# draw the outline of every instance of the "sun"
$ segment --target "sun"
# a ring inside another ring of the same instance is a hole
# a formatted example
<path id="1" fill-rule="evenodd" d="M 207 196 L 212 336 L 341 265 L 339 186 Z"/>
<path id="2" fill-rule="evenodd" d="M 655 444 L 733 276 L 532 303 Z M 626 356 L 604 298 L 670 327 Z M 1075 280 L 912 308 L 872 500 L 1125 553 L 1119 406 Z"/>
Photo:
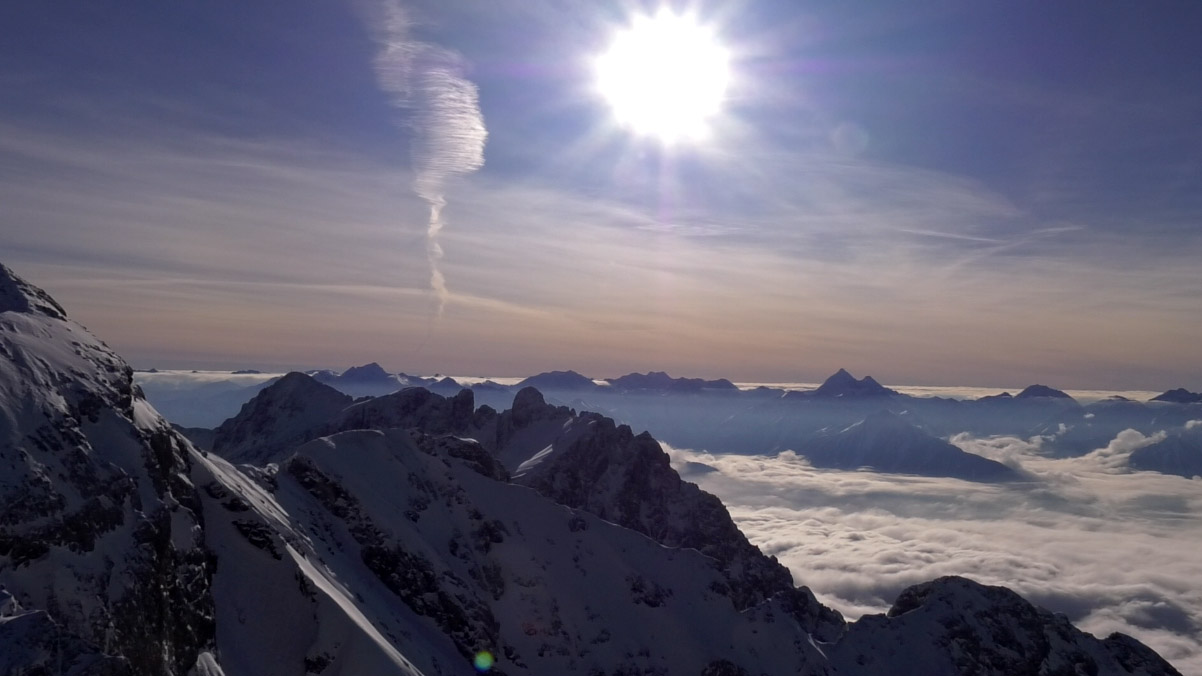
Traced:
<path id="1" fill-rule="evenodd" d="M 711 28 L 701 24 L 692 17 L 675 14 L 665 9 L 654 15 L 636 17 L 630 26 L 616 35 L 608 50 L 595 60 L 596 88 L 610 105 L 617 121 L 637 134 L 657 139 L 665 144 L 700 140 L 709 136 L 713 119 L 721 112 L 730 79 L 730 55 Z"/>

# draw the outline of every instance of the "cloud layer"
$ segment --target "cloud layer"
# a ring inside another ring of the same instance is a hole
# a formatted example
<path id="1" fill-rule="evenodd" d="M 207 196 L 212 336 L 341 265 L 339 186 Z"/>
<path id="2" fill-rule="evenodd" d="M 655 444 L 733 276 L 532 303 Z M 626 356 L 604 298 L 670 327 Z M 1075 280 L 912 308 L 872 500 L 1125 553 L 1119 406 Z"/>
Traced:
<path id="1" fill-rule="evenodd" d="M 1104 449 L 1079 459 L 1049 459 L 1039 456 L 1038 440 L 954 438 L 955 443 L 968 450 L 1021 466 L 1036 480 L 1016 485 L 977 485 L 953 480 L 816 470 L 791 452 L 774 457 L 734 456 L 671 449 L 675 465 L 684 468 L 686 462 L 702 463 L 719 471 L 689 472 L 685 477 L 721 497 L 749 539 L 790 567 L 798 584 L 808 585 L 826 602 L 851 617 L 884 611 L 904 587 L 943 575 L 961 575 L 1012 588 L 1037 604 L 1065 614 L 1082 629 L 1101 636 L 1119 630 L 1150 644 L 1184 673 L 1202 673 L 1202 555 L 1196 546 L 1202 539 L 1202 482 L 1151 473 L 1127 473 L 1118 460 L 1149 440 L 1126 432 Z"/>

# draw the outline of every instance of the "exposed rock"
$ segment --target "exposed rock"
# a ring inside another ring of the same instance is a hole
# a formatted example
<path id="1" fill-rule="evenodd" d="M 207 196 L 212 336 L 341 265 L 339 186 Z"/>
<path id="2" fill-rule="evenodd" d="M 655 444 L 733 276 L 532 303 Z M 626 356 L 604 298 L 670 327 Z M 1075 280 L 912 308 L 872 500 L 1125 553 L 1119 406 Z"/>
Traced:
<path id="1" fill-rule="evenodd" d="M 273 460 L 313 437 L 313 429 L 341 412 L 353 402 L 351 397 L 302 373 L 292 371 L 261 391 L 245 404 L 236 416 L 226 421 L 213 432 L 212 451 L 233 462 L 263 464 Z"/>
<path id="2" fill-rule="evenodd" d="M 1034 606 L 1006 588 L 987 586 L 959 577 L 946 577 L 905 589 L 886 615 L 867 616 L 851 625 L 846 635 L 828 651 L 838 674 L 914 676 L 1051 676 L 1068 675 L 1114 676 L 1179 674 L 1176 670 L 1147 647 L 1118 633 L 1102 641 L 1073 627 L 1066 618 Z"/>

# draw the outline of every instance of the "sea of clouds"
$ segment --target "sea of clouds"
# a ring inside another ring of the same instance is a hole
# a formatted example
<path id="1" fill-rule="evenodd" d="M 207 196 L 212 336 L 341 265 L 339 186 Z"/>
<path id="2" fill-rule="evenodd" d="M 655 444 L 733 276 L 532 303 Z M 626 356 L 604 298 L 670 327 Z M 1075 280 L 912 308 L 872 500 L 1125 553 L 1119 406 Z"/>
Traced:
<path id="1" fill-rule="evenodd" d="M 1127 454 L 1153 440 L 1129 429 L 1105 447 L 1081 458 L 1053 459 L 1040 456 L 1040 439 L 954 437 L 951 441 L 962 448 L 1021 468 L 1032 479 L 1022 483 L 986 484 L 947 479 L 814 469 L 792 451 L 773 457 L 717 454 L 665 447 L 683 476 L 720 497 L 751 541 L 789 567 L 797 583 L 811 587 L 821 600 L 852 618 L 885 611 L 904 587 L 945 575 L 959 575 L 1014 589 L 1032 602 L 1068 616 L 1078 627 L 1101 637 L 1118 630 L 1146 642 L 1184 673 L 1202 673 L 1202 486 L 1202 480 L 1125 470 Z"/>

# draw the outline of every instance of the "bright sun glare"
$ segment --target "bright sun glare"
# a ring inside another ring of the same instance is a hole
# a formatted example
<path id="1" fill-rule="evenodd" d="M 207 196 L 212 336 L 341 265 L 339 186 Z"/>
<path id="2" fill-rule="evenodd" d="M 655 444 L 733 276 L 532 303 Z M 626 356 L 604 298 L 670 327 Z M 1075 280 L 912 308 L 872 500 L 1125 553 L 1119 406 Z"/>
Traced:
<path id="1" fill-rule="evenodd" d="M 729 55 L 712 30 L 698 23 L 695 19 L 662 10 L 655 15 L 637 17 L 631 26 L 617 35 L 607 51 L 596 60 L 597 87 L 610 105 L 618 121 L 638 134 L 656 138 L 665 143 L 703 139 L 708 135 L 711 122 L 721 109 L 730 77 Z"/>

